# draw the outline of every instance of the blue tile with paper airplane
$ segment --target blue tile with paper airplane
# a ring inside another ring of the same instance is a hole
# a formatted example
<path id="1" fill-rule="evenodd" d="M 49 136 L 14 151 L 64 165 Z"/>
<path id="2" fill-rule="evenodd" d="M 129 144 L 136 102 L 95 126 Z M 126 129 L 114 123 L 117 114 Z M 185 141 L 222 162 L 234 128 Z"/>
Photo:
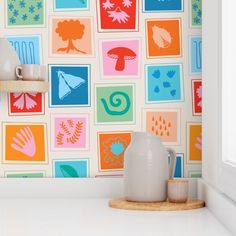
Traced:
<path id="1" fill-rule="evenodd" d="M 51 87 L 50 92 L 50 107 L 71 107 L 90 106 L 90 65 L 49 65 L 49 78 Z"/>

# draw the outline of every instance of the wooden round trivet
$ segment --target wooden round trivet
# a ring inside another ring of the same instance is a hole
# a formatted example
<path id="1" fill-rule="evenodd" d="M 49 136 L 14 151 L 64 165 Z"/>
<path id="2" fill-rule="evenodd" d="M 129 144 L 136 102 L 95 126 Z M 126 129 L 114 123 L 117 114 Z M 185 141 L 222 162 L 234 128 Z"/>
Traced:
<path id="1" fill-rule="evenodd" d="M 203 208 L 205 205 L 204 201 L 200 200 L 190 200 L 189 199 L 187 203 L 175 203 L 165 202 L 147 203 L 133 202 L 127 201 L 124 199 L 115 199 L 109 201 L 109 206 L 112 208 L 128 210 L 132 210 L 151 211 L 177 211 L 190 210 L 194 209 Z"/>

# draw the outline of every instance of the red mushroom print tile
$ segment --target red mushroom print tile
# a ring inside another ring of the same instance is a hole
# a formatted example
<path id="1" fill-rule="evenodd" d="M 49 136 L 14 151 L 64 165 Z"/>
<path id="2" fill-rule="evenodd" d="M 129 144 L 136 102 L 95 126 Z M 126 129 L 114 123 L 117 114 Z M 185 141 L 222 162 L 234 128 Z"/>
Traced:
<path id="1" fill-rule="evenodd" d="M 140 40 L 138 39 L 128 39 L 130 40 L 108 41 L 102 41 L 101 44 L 101 54 L 103 59 L 102 74 L 103 77 L 110 77 L 108 78 L 115 77 L 122 78 L 122 75 L 124 78 L 131 77 L 139 77 L 140 59 L 139 54 L 140 56 Z"/>
<path id="2" fill-rule="evenodd" d="M 98 20 L 99 30 L 100 32 L 105 31 L 135 31 L 137 30 L 138 22 L 138 0 L 97 0 L 98 16 Z"/>

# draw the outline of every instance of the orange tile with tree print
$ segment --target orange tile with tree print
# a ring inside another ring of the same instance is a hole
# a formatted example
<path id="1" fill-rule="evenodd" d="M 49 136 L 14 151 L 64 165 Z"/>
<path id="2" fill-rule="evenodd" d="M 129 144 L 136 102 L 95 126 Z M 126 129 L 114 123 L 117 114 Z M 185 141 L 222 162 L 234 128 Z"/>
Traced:
<path id="1" fill-rule="evenodd" d="M 52 19 L 52 54 L 71 54 L 90 55 L 93 53 L 92 46 L 92 38 L 91 23 L 91 19 L 87 18 L 60 18 L 56 19 Z"/>

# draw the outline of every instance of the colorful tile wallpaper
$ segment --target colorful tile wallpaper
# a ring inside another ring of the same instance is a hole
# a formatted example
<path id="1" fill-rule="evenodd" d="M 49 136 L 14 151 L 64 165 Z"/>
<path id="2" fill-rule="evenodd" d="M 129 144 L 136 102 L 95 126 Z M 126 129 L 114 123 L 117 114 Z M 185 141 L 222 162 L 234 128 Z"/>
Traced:
<path id="1" fill-rule="evenodd" d="M 201 149 L 202 137 L 201 133 L 202 89 L 201 75 L 202 67 L 202 50 L 201 27 L 202 19 L 201 0 L 41 0 L 5 0 L 0 2 L 1 13 L 0 18 L 0 37 L 6 37 L 17 52 L 22 64 L 47 64 L 50 89 L 48 94 L 32 93 L 17 93 L 1 94 L 0 103 L 1 138 L 0 147 L 1 153 L 0 176 L 10 178 L 38 178 L 49 177 L 62 178 L 119 177 L 123 174 L 124 152 L 132 140 L 131 131 L 146 131 L 160 137 L 164 144 L 175 149 L 177 154 L 175 177 L 201 177 Z"/>

